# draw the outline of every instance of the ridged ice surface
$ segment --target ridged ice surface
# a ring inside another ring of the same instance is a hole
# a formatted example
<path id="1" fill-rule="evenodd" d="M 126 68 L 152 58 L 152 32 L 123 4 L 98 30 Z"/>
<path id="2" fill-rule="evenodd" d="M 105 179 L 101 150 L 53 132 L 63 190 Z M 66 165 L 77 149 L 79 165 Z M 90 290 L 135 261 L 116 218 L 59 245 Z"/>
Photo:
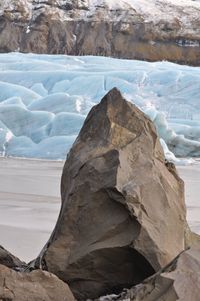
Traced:
<path id="1" fill-rule="evenodd" d="M 151 117 L 156 125 L 167 157 L 173 159 L 173 155 L 167 150 L 166 143 L 176 156 L 187 157 L 200 156 L 200 68 L 183 66 L 165 62 L 150 63 L 146 62 L 87 56 L 79 57 L 56 55 L 55 56 L 11 53 L 11 54 L 0 54 L 0 154 L 6 156 L 17 156 L 56 159 L 61 159 L 65 158 L 82 125 L 87 114 L 93 105 L 99 102 L 104 95 L 113 87 L 119 88 L 126 98 L 134 103 Z"/>

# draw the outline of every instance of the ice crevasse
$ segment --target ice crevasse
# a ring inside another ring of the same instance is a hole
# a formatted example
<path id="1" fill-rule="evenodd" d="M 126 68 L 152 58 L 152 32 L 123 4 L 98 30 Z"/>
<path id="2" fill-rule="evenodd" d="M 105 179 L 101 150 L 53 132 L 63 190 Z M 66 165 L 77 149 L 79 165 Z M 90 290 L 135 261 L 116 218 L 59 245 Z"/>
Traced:
<path id="1" fill-rule="evenodd" d="M 113 87 L 118 87 L 125 97 L 139 107 L 152 119 L 156 126 L 167 158 L 178 163 L 180 161 L 175 157 L 200 157 L 200 67 L 183 66 L 167 62 L 156 62 L 152 63 L 133 60 L 127 60 L 89 56 L 80 57 L 60 55 L 45 55 L 10 53 L 8 54 L 0 54 L 0 156 L 13 156 L 33 158 L 58 159 L 64 159 L 79 131 L 89 110 Z"/>

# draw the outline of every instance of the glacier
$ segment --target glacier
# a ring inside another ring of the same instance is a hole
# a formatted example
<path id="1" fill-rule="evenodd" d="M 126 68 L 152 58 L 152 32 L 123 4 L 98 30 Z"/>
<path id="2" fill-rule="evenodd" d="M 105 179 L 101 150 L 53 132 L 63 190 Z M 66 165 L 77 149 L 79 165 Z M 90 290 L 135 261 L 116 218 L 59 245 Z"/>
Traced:
<path id="1" fill-rule="evenodd" d="M 0 54 L 0 155 L 32 158 L 55 159 L 64 159 L 75 139 L 91 107 L 99 102 L 104 95 L 113 87 L 117 87 L 123 93 L 124 97 L 134 103 L 149 116 L 156 125 L 166 157 L 170 160 L 179 163 L 179 157 L 200 157 L 200 68 L 185 66 L 167 62 L 157 62 L 151 63 L 143 61 L 116 59 L 106 57 L 82 56 L 24 54 L 15 52 L 15 53 Z"/>

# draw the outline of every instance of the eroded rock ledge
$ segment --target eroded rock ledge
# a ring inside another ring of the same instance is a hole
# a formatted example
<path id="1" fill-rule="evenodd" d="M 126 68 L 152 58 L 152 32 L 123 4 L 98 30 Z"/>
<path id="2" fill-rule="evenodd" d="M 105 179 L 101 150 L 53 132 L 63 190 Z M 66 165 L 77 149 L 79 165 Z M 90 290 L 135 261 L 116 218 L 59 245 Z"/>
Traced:
<path id="1" fill-rule="evenodd" d="M 30 0 L 7 0 L 0 4 L 0 51 L 5 52 L 14 51 L 55 54 L 92 55 L 102 55 L 120 58 L 138 59 L 151 61 L 164 60 L 194 65 L 200 65 L 200 3 L 189 0 L 182 3 L 170 0 L 166 1 L 161 0 L 149 2 L 143 1 L 132 3 L 129 0 L 112 2 L 100 0 L 97 2 L 92 0 L 72 1 L 59 0 L 55 1 L 49 0 L 42 1 Z"/>

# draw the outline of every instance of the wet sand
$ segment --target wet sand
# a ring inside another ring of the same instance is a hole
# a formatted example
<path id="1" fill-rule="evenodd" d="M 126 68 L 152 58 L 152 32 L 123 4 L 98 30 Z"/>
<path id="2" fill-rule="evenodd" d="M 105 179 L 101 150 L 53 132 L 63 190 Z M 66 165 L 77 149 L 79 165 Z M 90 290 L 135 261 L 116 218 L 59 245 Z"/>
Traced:
<path id="1" fill-rule="evenodd" d="M 0 175 L 1 179 L 0 184 L 0 244 L 6 248 L 21 259 L 27 262 L 36 257 L 48 239 L 55 225 L 60 209 L 60 179 L 64 162 L 60 161 L 30 160 L 26 159 L 0 158 Z M 186 192 L 186 200 L 188 211 L 188 220 L 191 227 L 194 231 L 200 234 L 200 164 L 195 165 L 178 167 L 179 173 L 185 182 Z"/>

